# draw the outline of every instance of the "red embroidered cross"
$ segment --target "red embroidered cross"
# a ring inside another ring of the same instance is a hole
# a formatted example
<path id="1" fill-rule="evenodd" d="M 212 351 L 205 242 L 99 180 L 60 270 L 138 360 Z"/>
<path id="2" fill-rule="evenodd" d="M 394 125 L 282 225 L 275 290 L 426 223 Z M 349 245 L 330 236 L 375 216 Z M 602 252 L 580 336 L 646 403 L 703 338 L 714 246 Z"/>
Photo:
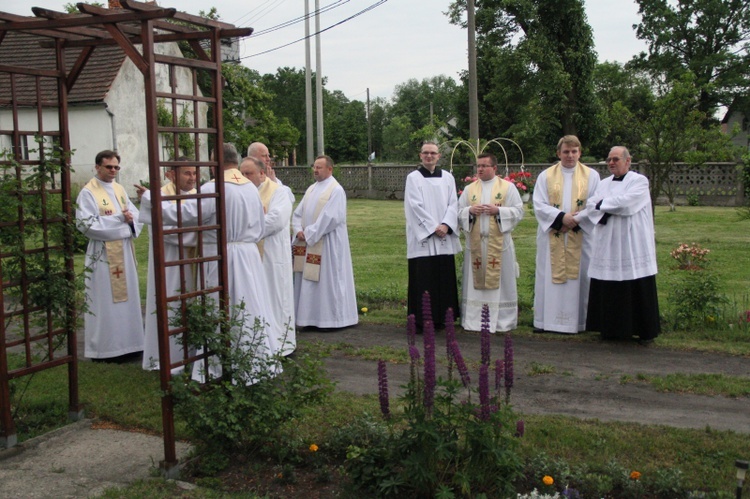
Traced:
<path id="1" fill-rule="evenodd" d="M 239 176 L 238 178 L 236 174 L 233 175 L 235 176 L 231 177 L 237 182 L 239 182 L 240 178 Z"/>
<path id="2" fill-rule="evenodd" d="M 111 273 L 116 276 L 119 280 L 120 275 L 124 273 L 119 269 L 119 265 L 114 272 Z"/>
<path id="3" fill-rule="evenodd" d="M 497 261 L 493 256 L 492 260 L 487 263 L 492 266 L 493 270 L 495 267 L 495 266 L 499 264 L 501 262 Z"/>
<path id="4" fill-rule="evenodd" d="M 475 268 L 475 270 L 479 270 L 479 269 L 481 266 L 481 259 L 477 258 L 473 263 L 473 265 Z"/>

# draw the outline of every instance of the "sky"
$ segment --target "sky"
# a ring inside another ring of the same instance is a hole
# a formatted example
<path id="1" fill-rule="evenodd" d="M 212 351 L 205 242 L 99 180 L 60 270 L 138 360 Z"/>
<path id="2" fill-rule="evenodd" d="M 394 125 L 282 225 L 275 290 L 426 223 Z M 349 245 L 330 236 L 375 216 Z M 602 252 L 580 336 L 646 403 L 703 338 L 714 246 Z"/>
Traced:
<path id="1" fill-rule="evenodd" d="M 413 78 L 418 80 L 443 74 L 458 80 L 460 71 L 467 69 L 467 30 L 450 24 L 445 14 L 452 0 L 317 0 L 322 11 L 320 18 L 321 30 L 342 22 L 321 34 L 321 72 L 327 79 L 327 90 L 340 90 L 351 100 L 365 100 L 368 87 L 371 97 L 392 97 L 395 86 Z M 305 0 L 158 0 L 159 5 L 194 14 L 216 7 L 221 20 L 238 26 L 254 28 L 254 34 L 242 41 L 240 56 L 243 64 L 264 74 L 273 73 L 280 67 L 305 68 L 305 43 L 301 41 L 277 50 L 272 50 L 303 38 L 305 34 L 304 21 L 262 33 L 305 15 Z M 600 61 L 626 62 L 634 55 L 646 49 L 646 45 L 636 38 L 632 25 L 639 22 L 638 9 L 634 0 L 586 0 L 585 6 L 589 22 L 594 32 L 595 46 Z M 61 11 L 67 0 L 0 0 L 0 11 L 32 16 L 31 7 L 36 6 Z M 314 37 L 311 42 L 313 72 L 316 66 Z M 315 0 L 308 0 L 310 12 L 315 10 Z M 315 33 L 315 20 L 310 20 L 310 32 Z"/>

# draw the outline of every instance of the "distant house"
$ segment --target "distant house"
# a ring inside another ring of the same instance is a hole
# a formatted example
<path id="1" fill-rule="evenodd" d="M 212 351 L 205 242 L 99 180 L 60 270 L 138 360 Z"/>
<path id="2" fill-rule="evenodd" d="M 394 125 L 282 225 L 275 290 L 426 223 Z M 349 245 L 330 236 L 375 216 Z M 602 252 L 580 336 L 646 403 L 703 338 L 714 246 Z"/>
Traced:
<path id="1" fill-rule="evenodd" d="M 121 156 L 122 169 L 119 180 L 132 196 L 135 192 L 132 184 L 148 179 L 148 166 L 144 88 L 144 80 L 142 74 L 118 46 L 103 46 L 96 48 L 68 95 L 68 115 L 73 167 L 72 182 L 83 186 L 92 176 L 95 155 L 103 149 L 116 150 Z M 39 43 L 40 38 L 18 32 L 8 32 L 0 47 L 0 65 L 30 67 L 42 69 L 55 69 L 55 57 L 53 48 L 45 48 Z M 20 107 L 19 130 L 36 130 L 37 117 L 35 108 L 31 106 L 36 100 L 36 78 L 25 76 L 16 76 L 16 100 Z M 48 131 L 59 131 L 56 89 L 51 78 L 44 78 L 40 87 L 42 99 L 56 105 L 43 110 L 43 128 Z M 176 68 L 177 93 L 192 94 L 192 78 L 188 69 Z M 154 48 L 159 54 L 183 57 L 176 43 L 160 43 Z M 0 106 L 0 130 L 13 130 L 12 114 L 7 106 Z M 168 90 L 169 76 L 164 65 L 157 65 L 157 90 Z M 32 138 L 22 137 L 22 154 L 25 159 L 34 155 L 35 144 Z M 10 83 L 7 75 L 0 77 L 0 96 L 10 96 Z M 69 70 L 77 59 L 80 49 L 67 49 L 66 64 Z M 171 140 L 162 140 L 160 156 L 168 160 L 173 154 L 169 149 Z M 12 149 L 10 135 L 0 134 L 0 151 Z M 185 114 L 193 124 L 192 109 L 185 111 L 178 102 L 178 114 Z M 203 106 L 196 126 L 205 126 L 205 106 Z M 201 157 L 207 158 L 207 145 L 203 140 Z"/>
<path id="2" fill-rule="evenodd" d="M 736 129 L 737 133 L 732 140 L 733 144 L 744 149 L 750 149 L 750 98 L 746 97 L 736 97 L 725 114 L 721 122 L 722 130 L 726 133 L 731 133 Z"/>

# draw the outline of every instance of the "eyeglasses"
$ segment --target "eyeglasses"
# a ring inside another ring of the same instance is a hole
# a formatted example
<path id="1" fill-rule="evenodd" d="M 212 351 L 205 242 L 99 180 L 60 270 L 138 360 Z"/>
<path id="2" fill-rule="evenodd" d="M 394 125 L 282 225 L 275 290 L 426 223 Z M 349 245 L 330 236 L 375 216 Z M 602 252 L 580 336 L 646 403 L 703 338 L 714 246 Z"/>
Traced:
<path id="1" fill-rule="evenodd" d="M 113 170 L 118 171 L 122 168 L 118 165 L 100 165 L 109 170 Z"/>
<path id="2" fill-rule="evenodd" d="M 608 157 L 606 160 L 607 163 L 612 162 L 616 163 L 620 161 L 623 158 L 617 157 Z"/>
<path id="3" fill-rule="evenodd" d="M 423 151 L 419 153 L 423 155 L 438 155 L 439 153 L 440 152 Z"/>

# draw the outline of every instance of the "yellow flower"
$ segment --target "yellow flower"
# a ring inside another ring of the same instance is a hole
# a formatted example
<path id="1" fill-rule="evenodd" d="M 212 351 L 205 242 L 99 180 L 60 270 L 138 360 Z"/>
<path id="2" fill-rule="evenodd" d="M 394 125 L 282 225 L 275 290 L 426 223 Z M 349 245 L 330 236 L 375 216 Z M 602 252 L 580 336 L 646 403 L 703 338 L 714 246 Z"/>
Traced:
<path id="1" fill-rule="evenodd" d="M 361 310 L 362 313 L 366 313 L 368 312 L 368 308 L 366 307 L 362 307 Z"/>
<path id="2" fill-rule="evenodd" d="M 317 445 L 313 443 L 313 444 L 310 445 L 309 450 L 312 452 L 317 452 L 319 448 L 318 447 Z"/>
<path id="3" fill-rule="evenodd" d="M 545 475 L 542 480 L 545 485 L 550 486 L 554 484 L 554 480 L 551 476 Z"/>
<path id="4" fill-rule="evenodd" d="M 637 471 L 632 471 L 630 474 L 630 479 L 633 480 L 639 480 L 641 476 L 641 473 Z"/>

